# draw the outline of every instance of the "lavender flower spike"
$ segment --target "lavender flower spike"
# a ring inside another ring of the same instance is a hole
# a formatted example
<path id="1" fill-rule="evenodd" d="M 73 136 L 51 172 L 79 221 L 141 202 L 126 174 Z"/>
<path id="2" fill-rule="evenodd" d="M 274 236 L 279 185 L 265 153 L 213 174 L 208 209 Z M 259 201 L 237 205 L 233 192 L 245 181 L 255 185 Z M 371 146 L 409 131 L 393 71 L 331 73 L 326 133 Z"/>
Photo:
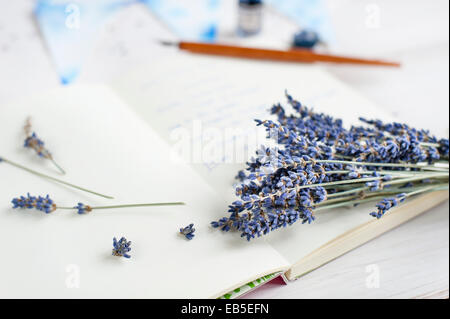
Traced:
<path id="1" fill-rule="evenodd" d="M 127 253 L 131 251 L 131 250 L 130 246 L 132 242 L 131 241 L 127 241 L 125 237 L 122 237 L 118 242 L 115 236 L 113 239 L 113 244 L 112 255 L 120 257 L 131 258 L 131 256 Z"/>
<path id="2" fill-rule="evenodd" d="M 386 214 L 386 212 L 392 208 L 398 206 L 399 202 L 403 202 L 406 198 L 406 194 L 402 193 L 403 194 L 399 194 L 394 198 L 386 198 L 375 205 L 379 209 L 377 210 L 379 211 L 370 213 L 370 215 L 379 219 Z"/>
<path id="3" fill-rule="evenodd" d="M 194 224 L 192 222 L 191 224 L 183 228 L 180 228 L 180 234 L 184 235 L 188 240 L 192 240 L 194 237 L 195 228 L 193 228 Z"/>
<path id="4" fill-rule="evenodd" d="M 58 169 L 62 174 L 65 174 L 65 172 L 54 160 L 52 155 L 49 150 L 45 147 L 44 142 L 39 138 L 38 137 L 35 132 L 31 132 L 31 122 L 29 117 L 24 128 L 26 134 L 26 138 L 24 142 L 24 147 L 27 148 L 33 149 L 39 157 L 47 159 L 51 161 Z"/>
<path id="5" fill-rule="evenodd" d="M 48 194 L 46 197 L 38 196 L 39 197 L 32 196 L 28 193 L 26 197 L 25 196 L 21 196 L 12 200 L 13 208 L 38 209 L 36 210 L 42 211 L 48 214 L 56 210 L 56 205 L 50 198 Z"/>

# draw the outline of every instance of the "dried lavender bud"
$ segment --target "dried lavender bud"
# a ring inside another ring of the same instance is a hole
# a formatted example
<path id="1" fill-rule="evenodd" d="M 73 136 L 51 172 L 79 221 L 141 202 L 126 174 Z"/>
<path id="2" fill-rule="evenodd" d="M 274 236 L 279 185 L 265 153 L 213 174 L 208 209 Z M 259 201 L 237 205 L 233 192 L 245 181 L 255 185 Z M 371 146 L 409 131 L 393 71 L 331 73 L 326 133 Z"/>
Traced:
<path id="1" fill-rule="evenodd" d="M 181 235 L 185 236 L 188 240 L 192 240 L 194 237 L 195 228 L 193 228 L 194 224 L 191 223 L 191 224 L 183 228 L 182 229 L 181 227 L 179 231 Z"/>
<path id="2" fill-rule="evenodd" d="M 132 242 L 131 241 L 127 241 L 125 237 L 122 237 L 118 242 L 115 236 L 113 239 L 113 244 L 112 255 L 120 257 L 130 258 L 132 257 L 128 254 L 131 250 L 130 246 Z"/>

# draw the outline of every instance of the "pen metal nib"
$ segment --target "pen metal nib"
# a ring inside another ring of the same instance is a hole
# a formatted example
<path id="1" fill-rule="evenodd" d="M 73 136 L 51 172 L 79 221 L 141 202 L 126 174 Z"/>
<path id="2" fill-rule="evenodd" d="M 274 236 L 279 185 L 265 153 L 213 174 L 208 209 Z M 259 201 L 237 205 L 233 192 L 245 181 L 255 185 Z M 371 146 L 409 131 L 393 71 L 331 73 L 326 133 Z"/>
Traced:
<path id="1" fill-rule="evenodd" d="M 157 40 L 159 43 L 165 46 L 177 46 L 178 44 L 178 42 L 174 41 L 166 40 L 162 40 L 161 39 Z"/>

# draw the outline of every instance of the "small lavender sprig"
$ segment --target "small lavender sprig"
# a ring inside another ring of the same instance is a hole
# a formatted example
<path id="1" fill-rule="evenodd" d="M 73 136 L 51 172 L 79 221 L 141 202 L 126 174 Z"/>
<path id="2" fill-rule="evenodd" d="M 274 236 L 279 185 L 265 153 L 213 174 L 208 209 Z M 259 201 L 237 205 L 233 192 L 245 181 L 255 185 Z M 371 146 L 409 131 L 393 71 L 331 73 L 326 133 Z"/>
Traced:
<path id="1" fill-rule="evenodd" d="M 115 236 L 113 239 L 113 244 L 112 255 L 120 257 L 130 258 L 132 257 L 128 254 L 131 250 L 131 241 L 127 241 L 125 237 L 120 237 L 122 238 L 118 241 Z"/>
<path id="2" fill-rule="evenodd" d="M 110 199 L 114 199 L 114 197 L 96 192 L 64 181 L 45 174 L 36 171 L 31 169 L 12 161 L 0 156 L 0 163 L 6 163 L 23 170 L 28 172 L 34 175 L 48 179 L 59 183 L 79 190 L 99 196 L 105 198 Z"/>
<path id="3" fill-rule="evenodd" d="M 58 209 L 69 210 L 75 210 L 79 215 L 87 214 L 94 210 L 121 208 L 140 207 L 161 206 L 186 205 L 182 202 L 153 203 L 135 204 L 130 204 L 107 206 L 91 206 L 80 203 L 73 207 L 69 207 L 57 206 L 52 199 L 51 200 L 48 194 L 44 197 L 40 196 L 31 196 L 28 192 L 27 196 L 22 196 L 15 198 L 11 201 L 14 209 L 18 208 L 35 209 L 42 211 L 48 214 Z"/>
<path id="4" fill-rule="evenodd" d="M 407 193 L 401 193 L 396 195 L 395 197 L 385 198 L 376 204 L 377 210 L 379 211 L 370 213 L 370 215 L 379 219 L 385 215 L 387 211 L 394 207 L 395 207 L 400 203 L 405 202 L 406 198 L 417 194 L 434 190 L 439 189 L 437 188 L 442 189 L 439 187 L 433 186 L 429 186 Z M 447 184 L 447 188 L 448 190 L 448 186 Z"/>
<path id="5" fill-rule="evenodd" d="M 183 228 L 180 228 L 179 232 L 181 232 L 179 233 L 187 238 L 185 239 L 191 240 L 193 239 L 195 235 L 194 236 L 195 228 L 193 228 L 194 224 L 192 222 L 191 224 Z"/>
<path id="6" fill-rule="evenodd" d="M 396 197 L 385 198 L 381 201 L 376 204 L 376 206 L 378 210 L 379 211 L 370 213 L 370 215 L 379 219 L 383 216 L 384 216 L 386 212 L 392 208 L 397 206 L 400 202 L 403 202 L 406 198 L 406 193 L 402 193 L 395 196 Z"/>
<path id="7" fill-rule="evenodd" d="M 45 147 L 44 142 L 37 136 L 35 132 L 31 132 L 31 121 L 29 117 L 24 128 L 26 136 L 24 143 L 24 147 L 27 148 L 33 149 L 39 157 L 47 159 L 51 161 L 60 172 L 64 175 L 65 173 L 64 169 L 60 168 L 62 167 L 56 163 L 52 155 L 49 150 Z"/>

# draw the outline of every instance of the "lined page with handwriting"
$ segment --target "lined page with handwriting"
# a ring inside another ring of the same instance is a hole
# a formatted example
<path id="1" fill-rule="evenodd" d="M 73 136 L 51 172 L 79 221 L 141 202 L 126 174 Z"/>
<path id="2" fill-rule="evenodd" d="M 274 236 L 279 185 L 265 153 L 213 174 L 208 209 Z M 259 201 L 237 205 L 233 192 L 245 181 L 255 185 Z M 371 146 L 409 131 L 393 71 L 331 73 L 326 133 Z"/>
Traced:
<path id="1" fill-rule="evenodd" d="M 326 112 L 344 119 L 348 123 L 356 123 L 362 111 L 366 117 L 377 117 L 380 113 L 378 108 L 359 96 L 317 66 L 287 63 L 253 61 L 202 56 L 181 52 L 169 59 L 161 59 L 131 72 L 112 84 L 115 91 L 173 147 L 174 152 L 183 154 L 187 162 L 194 165 L 203 178 L 219 192 L 229 192 L 227 186 L 231 185 L 236 172 L 244 167 L 247 160 L 259 145 L 266 142 L 264 128 L 257 128 L 253 119 L 264 119 L 271 118 L 268 111 L 272 105 L 279 102 L 286 105 L 285 90 L 305 104 L 320 112 Z"/>

